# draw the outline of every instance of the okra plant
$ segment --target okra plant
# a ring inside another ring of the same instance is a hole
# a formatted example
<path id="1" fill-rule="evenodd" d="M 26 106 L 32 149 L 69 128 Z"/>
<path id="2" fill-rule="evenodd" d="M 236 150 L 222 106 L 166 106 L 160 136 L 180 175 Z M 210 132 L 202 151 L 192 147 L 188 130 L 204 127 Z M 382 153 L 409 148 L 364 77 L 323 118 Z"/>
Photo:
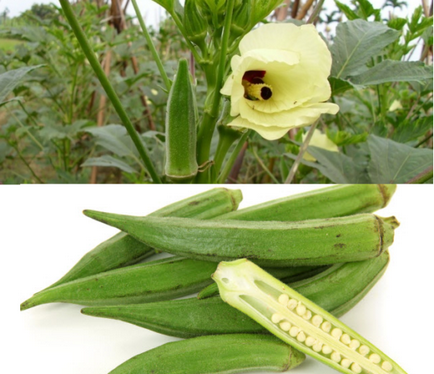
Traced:
<path id="1" fill-rule="evenodd" d="M 320 15 L 324 1 L 318 1 L 314 8 L 311 1 L 308 20 L 295 22 L 264 22 L 281 4 L 283 0 L 185 0 L 183 7 L 178 0 L 154 0 L 166 10 L 185 40 L 190 56 L 190 78 L 186 59 L 181 59 L 175 76 L 167 72 L 139 11 L 136 0 L 132 2 L 148 46 L 156 63 L 168 96 L 164 143 L 165 155 L 164 170 L 157 169 L 148 152 L 144 139 L 140 139 L 115 93 L 94 56 L 67 0 L 61 0 L 61 5 L 83 49 L 131 137 L 153 182 L 225 183 L 246 141 L 261 138 L 268 141 L 279 140 L 292 132 L 287 160 L 295 158 L 290 171 L 285 159 L 281 159 L 282 182 L 292 182 L 301 162 L 304 167 L 316 168 L 336 183 L 339 178 L 328 169 L 339 160 L 330 160 L 326 168 L 324 157 L 313 149 L 303 157 L 309 142 L 338 158 L 345 156 L 346 146 L 366 141 L 366 136 L 355 131 L 350 140 L 324 134 L 315 128 L 323 115 L 328 115 L 328 123 L 343 132 L 343 128 L 337 116 L 340 109 L 338 95 L 342 92 L 366 86 L 405 81 L 429 82 L 432 77 L 432 69 L 422 64 L 412 64 L 405 61 L 394 61 L 387 65 L 371 57 L 380 55 L 400 37 L 400 31 L 394 23 L 387 26 L 378 22 L 379 11 L 366 2 L 360 2 L 364 14 L 375 14 L 377 23 L 369 22 L 339 3 L 340 8 L 351 20 L 338 26 L 336 37 L 327 44 L 313 23 Z M 421 157 L 418 168 L 405 173 L 404 181 L 425 181 L 432 178 L 429 155 L 419 151 Z M 196 111 L 197 103 L 194 84 L 198 75 L 204 78 L 205 96 L 200 111 Z M 396 179 L 404 164 L 396 165 L 398 173 L 390 172 L 391 179 L 384 176 L 376 178 L 370 169 L 365 182 L 390 181 Z M 381 116 L 385 117 L 385 90 L 377 89 L 384 94 L 379 100 L 381 107 Z M 273 181 L 278 181 L 257 155 L 258 162 Z M 381 76 L 387 71 L 389 76 L 375 80 L 370 75 Z M 374 36 L 380 38 L 378 42 L 366 44 Z M 290 154 L 295 146 L 299 155 Z M 309 132 L 298 130 L 310 126 Z M 328 130 L 323 122 L 322 131 Z M 197 67 L 201 74 L 194 74 Z"/>

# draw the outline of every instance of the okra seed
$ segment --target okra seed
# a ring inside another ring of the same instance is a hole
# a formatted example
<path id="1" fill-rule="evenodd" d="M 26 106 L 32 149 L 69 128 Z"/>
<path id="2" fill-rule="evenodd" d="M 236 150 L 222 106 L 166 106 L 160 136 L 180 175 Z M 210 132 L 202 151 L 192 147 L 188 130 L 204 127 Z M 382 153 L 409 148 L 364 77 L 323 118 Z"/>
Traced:
<path id="1" fill-rule="evenodd" d="M 297 300 L 293 299 L 290 299 L 287 304 L 287 308 L 291 310 L 295 309 L 295 307 L 296 307 L 298 303 Z"/>
<path id="2" fill-rule="evenodd" d="M 280 328 L 284 331 L 289 331 L 291 327 L 291 324 L 289 322 L 285 321 L 286 322 L 281 322 L 279 326 L 280 326 Z"/>
<path id="3" fill-rule="evenodd" d="M 289 331 L 289 333 L 292 337 L 296 337 L 297 335 L 300 330 L 297 326 L 292 326 Z"/>
<path id="4" fill-rule="evenodd" d="M 330 332 L 331 328 L 331 323 L 327 321 L 323 323 L 322 323 L 321 327 L 323 331 L 328 332 Z"/>
<path id="5" fill-rule="evenodd" d="M 353 363 L 351 366 L 351 370 L 356 373 L 359 374 L 362 372 L 362 368 L 357 363 Z"/>
<path id="6" fill-rule="evenodd" d="M 278 302 L 283 305 L 287 305 L 287 304 L 289 300 L 289 296 L 285 294 L 281 294 L 278 299 Z"/>
<path id="7" fill-rule="evenodd" d="M 390 371 L 388 372 L 392 371 L 393 368 L 391 363 L 387 361 L 384 361 L 381 366 L 385 371 Z"/>
<path id="8" fill-rule="evenodd" d="M 362 345 L 359 349 L 359 353 L 363 355 L 363 356 L 367 355 L 370 351 L 369 347 L 365 345 Z"/>
<path id="9" fill-rule="evenodd" d="M 326 345 L 325 344 L 322 348 L 322 353 L 327 355 L 331 353 L 332 353 L 332 348 L 330 346 Z"/>
<path id="10" fill-rule="evenodd" d="M 341 342 L 347 345 L 349 345 L 351 342 L 351 337 L 347 334 L 343 334 L 341 337 Z"/>
<path id="11" fill-rule="evenodd" d="M 323 321 L 323 318 L 321 316 L 317 315 L 315 315 L 312 319 L 312 324 L 317 327 L 319 327 Z"/>
<path id="12" fill-rule="evenodd" d="M 360 346 L 360 342 L 359 341 L 354 339 L 354 341 L 353 339 L 349 345 L 349 347 L 355 350 L 356 349 Z"/>
<path id="13" fill-rule="evenodd" d="M 283 320 L 284 318 L 281 314 L 277 313 L 274 313 L 271 318 L 272 322 L 276 324 Z"/>
<path id="14" fill-rule="evenodd" d="M 337 352 L 336 351 L 331 354 L 331 359 L 336 362 L 340 362 L 341 360 L 341 355 Z"/>
<path id="15" fill-rule="evenodd" d="M 303 318 L 306 320 L 311 320 L 309 319 L 313 316 L 312 315 L 311 311 L 308 310 L 304 313 Z"/>
<path id="16" fill-rule="evenodd" d="M 306 340 L 306 336 L 304 332 L 302 330 L 297 336 L 297 340 L 300 342 L 304 342 Z"/>
<path id="17" fill-rule="evenodd" d="M 314 344 L 312 348 L 315 352 L 320 352 L 322 348 L 323 344 L 320 342 L 318 342 Z"/>
<path id="18" fill-rule="evenodd" d="M 379 364 L 381 361 L 381 359 L 379 355 L 374 353 L 369 356 L 369 360 L 374 363 L 377 364 Z"/>
<path id="19" fill-rule="evenodd" d="M 306 312 L 306 307 L 302 304 L 301 304 L 297 306 L 296 311 L 298 315 L 303 316 Z"/>
<path id="20" fill-rule="evenodd" d="M 341 365 L 345 368 L 346 368 L 350 367 L 351 363 L 351 361 L 349 359 L 345 358 L 341 361 Z"/>
<path id="21" fill-rule="evenodd" d="M 306 338 L 306 340 L 305 344 L 309 347 L 313 346 L 316 342 L 316 339 L 310 336 Z"/>
<path id="22" fill-rule="evenodd" d="M 334 328 L 331 332 L 331 334 L 334 338 L 339 339 L 342 335 L 342 330 L 338 328 Z"/>

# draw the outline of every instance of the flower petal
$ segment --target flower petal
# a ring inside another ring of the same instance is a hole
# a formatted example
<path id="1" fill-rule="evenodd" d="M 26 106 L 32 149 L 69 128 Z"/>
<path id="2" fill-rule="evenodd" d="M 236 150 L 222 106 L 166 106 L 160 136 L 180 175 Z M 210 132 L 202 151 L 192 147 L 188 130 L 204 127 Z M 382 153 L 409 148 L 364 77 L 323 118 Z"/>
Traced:
<path id="1" fill-rule="evenodd" d="M 333 103 L 317 103 L 296 107 L 289 110 L 272 113 L 265 113 L 255 109 L 255 107 L 251 108 L 244 100 L 240 104 L 240 116 L 250 122 L 267 127 L 282 127 L 293 128 L 308 125 L 314 122 L 322 113 L 335 114 L 339 111 L 339 106 Z"/>

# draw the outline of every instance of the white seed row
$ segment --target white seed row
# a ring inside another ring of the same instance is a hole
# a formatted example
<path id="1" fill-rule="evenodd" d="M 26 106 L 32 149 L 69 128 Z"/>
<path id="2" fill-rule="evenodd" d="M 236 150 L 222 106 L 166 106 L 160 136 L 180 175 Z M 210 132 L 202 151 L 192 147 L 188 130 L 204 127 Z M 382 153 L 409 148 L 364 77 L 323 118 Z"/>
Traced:
<path id="1" fill-rule="evenodd" d="M 305 305 L 295 299 L 290 298 L 285 294 L 281 294 L 278 299 L 279 303 L 288 309 L 312 324 L 314 326 L 329 334 L 338 341 L 344 344 L 362 356 L 367 358 L 372 363 L 380 366 L 385 371 L 390 373 L 393 369 L 392 363 L 386 361 L 382 361 L 381 357 L 375 353 L 370 353 L 370 349 L 367 345 L 362 345 L 357 339 L 353 339 L 349 334 L 345 333 L 339 328 L 333 328 L 332 324 L 328 321 L 324 321 L 322 316 L 313 314 Z M 330 355 L 330 359 L 345 368 L 349 368 L 353 372 L 357 374 L 362 373 L 362 368 L 358 363 L 351 361 L 350 358 L 344 357 L 338 352 L 333 350 L 329 345 L 325 344 L 312 336 L 308 336 L 300 327 L 294 325 L 287 321 L 283 315 L 279 313 L 274 313 L 271 318 L 272 322 L 279 325 L 280 329 L 288 333 L 291 337 L 295 338 L 299 342 L 304 344 L 315 352 L 326 355 Z"/>

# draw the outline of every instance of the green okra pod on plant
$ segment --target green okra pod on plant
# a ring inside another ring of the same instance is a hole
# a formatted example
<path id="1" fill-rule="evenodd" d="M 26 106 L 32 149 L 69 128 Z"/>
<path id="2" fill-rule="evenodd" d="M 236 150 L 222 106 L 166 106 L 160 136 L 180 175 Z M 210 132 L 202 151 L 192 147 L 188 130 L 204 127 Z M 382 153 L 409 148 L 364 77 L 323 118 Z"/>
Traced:
<path id="1" fill-rule="evenodd" d="M 92 250 L 85 254 L 73 268 L 59 280 L 49 287 L 53 287 L 77 279 L 136 263 L 146 258 L 155 253 L 154 249 L 123 232 L 121 232 L 100 244 Z M 199 219 L 209 219 L 237 209 L 242 197 L 241 190 L 231 190 L 223 188 L 215 188 L 182 200 L 162 208 L 150 214 L 150 216 L 154 216 L 163 217 L 167 216 L 178 217 L 193 217 Z"/>
<path id="2" fill-rule="evenodd" d="M 346 374 L 407 374 L 400 366 L 372 344 L 332 315 L 302 295 L 276 279 L 256 265 L 246 259 L 241 259 L 231 262 L 221 262 L 213 276 L 219 287 L 220 294 L 223 300 L 252 318 L 283 341 L 339 371 Z"/>
<path id="3" fill-rule="evenodd" d="M 335 218 L 310 220 L 295 222 L 257 222 L 225 220 L 211 220 L 203 221 L 181 218 L 136 217 L 91 211 L 84 211 L 87 216 L 118 228 L 151 246 L 171 253 L 200 260 L 215 262 L 246 257 L 251 259 L 260 266 L 275 267 L 298 266 L 313 266 L 333 264 L 343 262 L 359 261 L 378 256 L 393 243 L 394 229 L 398 224 L 394 217 L 383 219 L 372 214 L 362 214 Z"/>
<path id="4" fill-rule="evenodd" d="M 89 307 L 82 309 L 83 314 L 100 317 L 122 320 L 163 334 L 184 338 L 206 335 L 240 333 L 267 333 L 266 329 L 246 315 L 225 303 L 218 296 L 200 300 L 194 298 L 148 303 L 144 304 Z M 335 316 L 340 317 L 356 305 L 369 291 L 377 282 L 385 272 L 389 261 L 389 253 L 385 252 L 380 256 L 369 260 L 335 265 L 318 274 L 299 282 L 292 283 L 289 285 L 309 299 L 325 309 Z"/>
<path id="5" fill-rule="evenodd" d="M 197 173 L 198 169 L 196 158 L 196 104 L 187 60 L 181 59 L 179 62 L 178 70 L 170 91 L 167 104 L 166 121 L 166 150 L 165 173 L 168 179 L 176 183 L 191 181 Z"/>
<path id="6" fill-rule="evenodd" d="M 305 355 L 280 341 L 274 337 L 265 335 L 235 334 L 233 335 L 207 336 L 168 343 L 133 357 L 113 370 L 109 374 L 199 374 L 236 373 L 263 370 L 278 372 L 286 371 L 299 365 L 304 361 Z"/>

